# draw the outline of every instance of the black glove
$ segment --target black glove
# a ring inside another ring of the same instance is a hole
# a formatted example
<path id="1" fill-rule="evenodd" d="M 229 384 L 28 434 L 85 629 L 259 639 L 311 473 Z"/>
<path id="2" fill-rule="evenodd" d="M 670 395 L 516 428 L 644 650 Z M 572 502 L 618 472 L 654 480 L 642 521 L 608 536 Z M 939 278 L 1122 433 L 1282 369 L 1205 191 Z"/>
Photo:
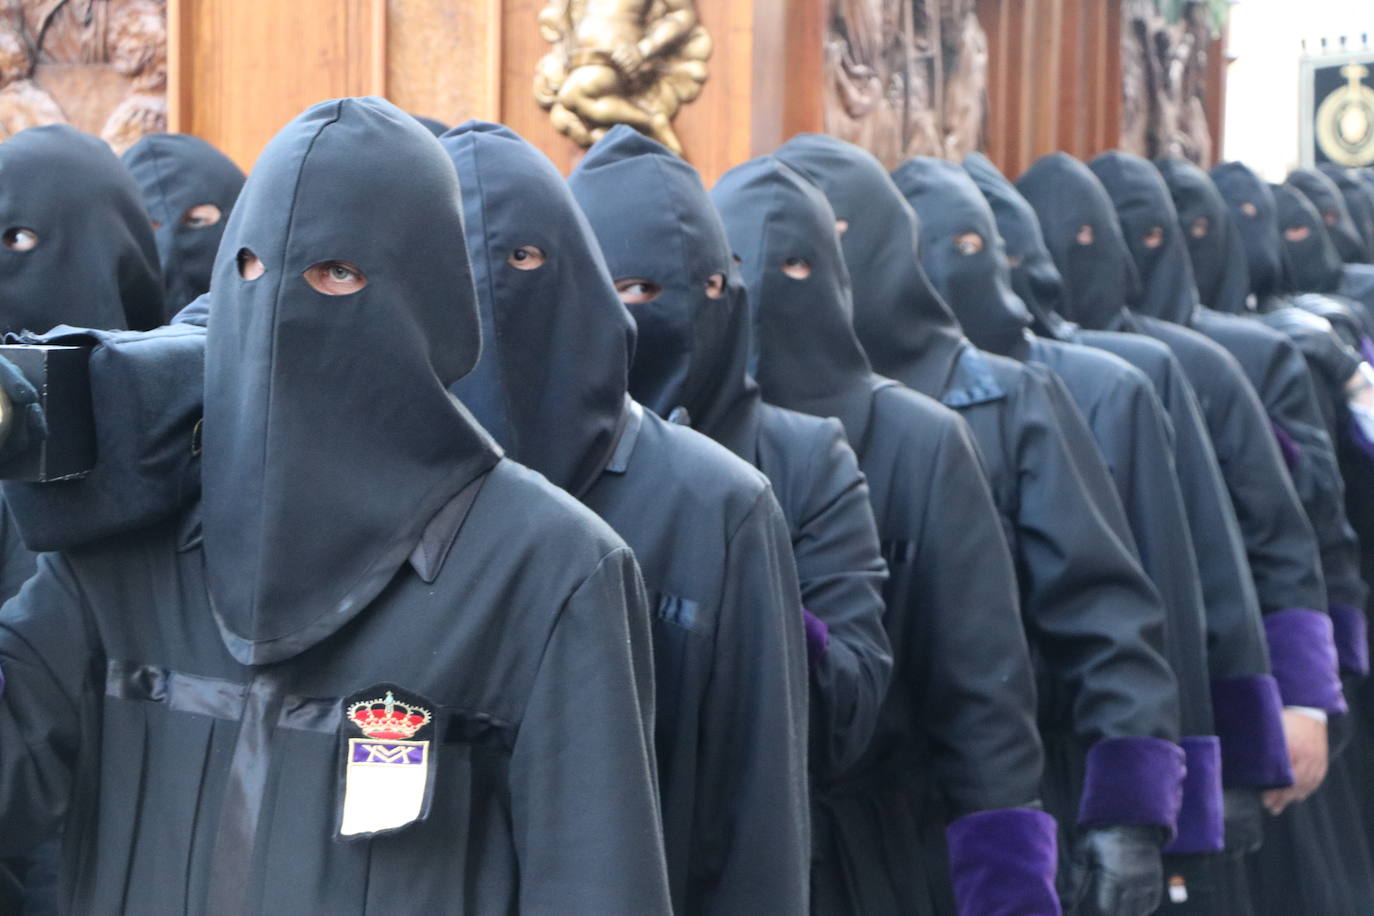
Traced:
<path id="1" fill-rule="evenodd" d="M 1223 792 L 1225 843 L 1226 854 L 1239 856 L 1259 851 L 1263 841 L 1263 809 L 1260 791 L 1248 788 L 1225 788 Z"/>
<path id="2" fill-rule="evenodd" d="M 0 446 L 0 466 L 22 454 L 45 438 L 47 430 L 45 416 L 40 403 L 38 393 L 14 364 L 7 359 L 0 357 L 0 389 L 9 401 L 9 408 L 13 413 L 8 434 Z"/>
<path id="3" fill-rule="evenodd" d="M 1147 916 L 1160 907 L 1164 882 L 1161 855 L 1163 832 L 1154 827 L 1114 826 L 1084 830 L 1079 837 L 1073 851 L 1072 874 L 1073 899 L 1070 911 L 1075 916 Z"/>

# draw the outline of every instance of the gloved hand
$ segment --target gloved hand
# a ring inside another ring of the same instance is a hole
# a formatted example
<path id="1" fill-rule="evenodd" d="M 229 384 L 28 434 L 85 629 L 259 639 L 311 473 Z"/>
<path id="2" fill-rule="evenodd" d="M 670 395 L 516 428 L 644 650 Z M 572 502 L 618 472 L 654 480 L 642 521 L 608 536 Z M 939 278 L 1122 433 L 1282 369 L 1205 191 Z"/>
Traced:
<path id="1" fill-rule="evenodd" d="M 1225 788 L 1223 792 L 1225 847 L 1227 854 L 1237 856 L 1252 853 L 1259 849 L 1263 840 L 1263 810 L 1260 793 L 1256 790 L 1245 788 Z"/>
<path id="2" fill-rule="evenodd" d="M 1072 872 L 1073 901 L 1070 912 L 1076 916 L 1147 916 L 1160 906 L 1164 881 L 1161 854 L 1163 834 L 1157 827 L 1113 826 L 1084 830 L 1078 838 L 1073 851 Z"/>
<path id="3" fill-rule="evenodd" d="M 0 444 L 0 466 L 13 459 L 41 441 L 47 434 L 46 422 L 37 391 L 12 362 L 0 356 L 0 391 L 8 402 L 6 410 L 13 413 L 8 422 L 8 433 Z"/>

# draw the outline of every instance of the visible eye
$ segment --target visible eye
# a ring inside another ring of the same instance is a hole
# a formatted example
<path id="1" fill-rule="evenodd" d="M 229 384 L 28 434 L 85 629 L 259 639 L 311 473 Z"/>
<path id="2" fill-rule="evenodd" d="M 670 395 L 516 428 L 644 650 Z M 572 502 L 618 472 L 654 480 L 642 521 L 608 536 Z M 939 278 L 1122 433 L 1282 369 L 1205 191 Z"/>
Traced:
<path id="1" fill-rule="evenodd" d="M 543 250 L 533 245 L 523 245 L 513 250 L 506 259 L 508 265 L 518 270 L 533 270 L 543 265 L 546 259 Z"/>
<path id="2" fill-rule="evenodd" d="M 1324 222 L 1329 226 L 1336 226 L 1339 222 L 1339 212 L 1332 210 L 1327 210 L 1322 213 Z"/>
<path id="3" fill-rule="evenodd" d="M 236 257 L 238 270 L 242 279 L 249 281 L 254 280 L 262 276 L 265 271 L 265 267 L 261 260 L 248 248 L 241 248 Z"/>
<path id="4" fill-rule="evenodd" d="M 161 221 L 154 219 L 150 219 L 151 224 L 153 229 L 156 230 L 160 229 L 162 225 Z"/>
<path id="5" fill-rule="evenodd" d="M 1094 244 L 1095 238 L 1093 226 L 1085 224 L 1080 227 L 1075 237 L 1076 243 L 1083 246 L 1088 246 Z"/>
<path id="6" fill-rule="evenodd" d="M 659 285 L 643 278 L 626 278 L 616 282 L 615 286 L 623 303 L 630 305 L 644 304 L 655 300 L 662 291 Z"/>
<path id="7" fill-rule="evenodd" d="M 1006 256 L 1006 261 L 1009 267 L 1014 269 L 1020 266 L 1023 260 L 1023 257 L 1019 255 L 1009 255 Z"/>
<path id="8" fill-rule="evenodd" d="M 742 265 L 742 258 L 736 254 L 732 254 L 732 257 L 736 265 Z"/>
<path id="9" fill-rule="evenodd" d="M 222 214 L 219 207 L 211 203 L 203 203 L 188 208 L 181 218 L 182 224 L 191 228 L 203 228 L 215 225 L 220 221 Z"/>
<path id="10" fill-rule="evenodd" d="M 847 231 L 849 227 L 849 221 L 846 219 L 836 219 L 836 231 L 839 236 L 843 236 Z"/>
<path id="11" fill-rule="evenodd" d="M 1255 218 L 1258 214 L 1258 208 L 1253 202 L 1245 201 L 1240 204 L 1239 208 L 1242 213 L 1249 218 Z"/>
<path id="12" fill-rule="evenodd" d="M 790 257 L 784 260 L 781 269 L 784 274 L 791 278 L 798 280 L 803 280 L 807 278 L 811 275 L 812 269 L 809 263 L 806 259 L 798 257 Z"/>
<path id="13" fill-rule="evenodd" d="M 955 237 L 954 246 L 959 253 L 966 256 L 977 254 L 984 249 L 984 241 L 981 235 L 975 232 L 964 232 Z"/>
<path id="14" fill-rule="evenodd" d="M 1196 239 L 1202 239 L 1208 235 L 1210 227 L 1210 223 L 1208 217 L 1196 217 L 1190 225 L 1189 232 L 1191 236 Z"/>
<path id="15" fill-rule="evenodd" d="M 322 261 L 305 269 L 305 280 L 315 292 L 330 296 L 346 296 L 367 286 L 367 276 L 357 266 L 346 261 Z"/>
<path id="16" fill-rule="evenodd" d="M 1143 243 L 1147 249 L 1154 249 L 1158 248 L 1164 243 L 1165 237 L 1163 228 L 1159 226 L 1153 226 L 1143 235 Z"/>
<path id="17" fill-rule="evenodd" d="M 3 232 L 3 241 L 4 245 L 14 251 L 25 252 L 32 250 L 37 246 L 39 239 L 38 234 L 32 229 L 25 227 L 11 227 Z"/>
<path id="18" fill-rule="evenodd" d="M 708 298 L 715 299 L 719 298 L 724 294 L 726 278 L 723 273 L 716 273 L 709 276 L 706 282 L 706 294 Z"/>
<path id="19" fill-rule="evenodd" d="M 1310 237 L 1311 231 L 1309 227 L 1304 225 L 1298 225 L 1285 228 L 1283 232 L 1284 238 L 1290 242 L 1301 242 L 1306 240 Z"/>

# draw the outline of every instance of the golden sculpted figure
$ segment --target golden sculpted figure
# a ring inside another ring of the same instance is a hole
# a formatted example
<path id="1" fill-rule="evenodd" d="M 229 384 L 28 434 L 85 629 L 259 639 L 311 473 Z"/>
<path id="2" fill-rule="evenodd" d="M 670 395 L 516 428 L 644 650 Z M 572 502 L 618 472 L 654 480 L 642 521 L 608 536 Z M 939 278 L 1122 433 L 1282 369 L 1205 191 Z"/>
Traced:
<path id="1" fill-rule="evenodd" d="M 712 51 L 711 39 L 700 22 L 692 0 L 554 0 L 539 15 L 540 34 L 555 47 L 538 64 L 534 89 L 535 100 L 548 111 L 556 129 L 584 147 L 589 146 L 614 124 L 626 123 L 645 133 L 681 155 L 682 146 L 670 123 L 681 105 L 696 99 L 707 76 L 706 62 Z"/>

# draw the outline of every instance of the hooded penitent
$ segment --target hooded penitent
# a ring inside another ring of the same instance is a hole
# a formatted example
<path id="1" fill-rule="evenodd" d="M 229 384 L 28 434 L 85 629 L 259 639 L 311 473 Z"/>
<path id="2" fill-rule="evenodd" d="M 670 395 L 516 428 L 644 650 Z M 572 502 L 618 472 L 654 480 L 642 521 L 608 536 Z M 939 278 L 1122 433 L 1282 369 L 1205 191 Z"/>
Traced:
<path id="1" fill-rule="evenodd" d="M 967 347 L 963 332 L 948 308 L 931 287 L 919 264 L 919 232 L 912 212 L 877 160 L 854 146 L 824 135 L 800 135 L 789 140 L 782 158 L 816 184 L 826 196 L 837 220 L 847 226 L 840 238 L 854 302 L 861 304 L 853 316 L 854 330 L 875 366 L 919 391 L 938 398 L 949 381 L 962 348 Z"/>
<path id="2" fill-rule="evenodd" d="M 1118 151 L 1110 151 L 1096 157 L 1088 164 L 1110 196 L 1124 237 L 1132 256 L 1139 285 L 1136 296 L 1130 300 L 1131 308 L 1138 313 L 1185 326 L 1191 324 L 1198 295 L 1186 244 L 1178 225 L 1178 218 L 1166 185 L 1157 169 L 1146 159 Z"/>
<path id="3" fill-rule="evenodd" d="M 558 171 L 545 155 L 503 126 L 470 121 L 441 138 L 464 183 L 469 249 L 480 260 L 478 296 L 490 346 L 459 390 L 517 457 L 568 487 L 622 535 L 635 553 L 651 595 L 656 695 L 655 746 L 670 886 L 676 912 L 705 914 L 755 910 L 770 901 L 789 910 L 804 906 L 808 842 L 805 825 L 807 709 L 801 609 L 786 523 L 761 474 L 704 437 L 661 419 L 628 399 L 625 374 L 633 349 L 634 323 L 616 292 L 596 239 Z M 746 840 L 722 845 L 712 839 L 718 830 Z M 635 195 L 641 213 L 653 212 L 652 202 Z"/>
<path id="4" fill-rule="evenodd" d="M 1024 357 L 1027 350 L 1026 332 L 1032 318 L 1023 302 L 1012 289 L 1006 251 L 986 202 L 966 173 L 957 164 L 927 157 L 913 157 L 893 171 L 892 179 L 919 216 L 921 231 L 921 258 L 927 276 L 953 310 L 965 332 L 976 347 L 996 353 Z"/>
<path id="5" fill-rule="evenodd" d="M 0 145 L 0 303 L 0 332 L 45 332 L 59 324 L 104 329 L 155 327 L 163 322 L 163 300 L 152 228 L 141 206 L 136 186 L 109 147 L 97 138 L 62 124 L 26 129 Z"/>
<path id="6" fill-rule="evenodd" d="M 446 389 L 471 370 L 478 357 L 480 335 L 455 177 L 441 149 L 417 123 L 389 105 L 368 100 L 319 104 L 278 134 L 265 149 L 229 221 L 214 268 L 215 304 L 207 330 L 203 479 L 207 576 L 215 613 L 228 649 L 242 664 L 266 664 L 291 657 L 329 636 L 366 608 L 406 560 L 435 512 L 497 459 L 489 443 Z M 365 286 L 346 295 L 327 295 L 311 283 L 321 277 L 365 278 Z M 368 341 L 368 365 L 337 358 L 358 340 Z M 405 409 L 373 410 L 373 398 L 403 391 Z M 367 214 L 355 220 L 339 220 L 340 212 Z"/>
<path id="7" fill-rule="evenodd" d="M 126 151 L 122 160 L 138 184 L 145 208 L 152 221 L 161 265 L 166 299 L 167 319 L 209 289 L 216 251 L 245 177 L 231 160 L 205 141 L 191 135 L 158 133 L 145 136 Z"/>
<path id="8" fill-rule="evenodd" d="M 1187 159 L 1171 158 L 1158 161 L 1156 166 L 1166 182 L 1176 210 L 1179 230 L 1187 247 L 1199 297 L 1204 306 L 1224 312 L 1239 314 L 1247 312 L 1250 281 L 1245 245 L 1224 199 L 1207 173 Z"/>
<path id="9" fill-rule="evenodd" d="M 1374 260 L 1374 186 L 1364 180 L 1358 170 L 1339 167 L 1328 163 L 1320 166 L 1321 172 L 1333 182 L 1342 194 L 1351 217 L 1364 245 L 1365 256 L 1360 261 Z"/>
<path id="10" fill-rule="evenodd" d="M 1214 166 L 1209 175 L 1230 209 L 1233 227 L 1243 243 L 1249 275 L 1249 288 L 1259 302 L 1280 292 L 1283 281 L 1280 242 L 1276 221 L 1276 204 L 1270 186 L 1241 161 L 1229 161 Z"/>
<path id="11" fill-rule="evenodd" d="M 682 408 L 685 422 L 744 457 L 755 455 L 758 420 L 758 388 L 749 374 L 753 336 L 747 296 L 715 210 L 697 205 L 697 194 L 705 195 L 698 176 L 685 163 L 629 127 L 616 127 L 594 146 L 569 179 L 569 186 L 593 227 L 613 276 L 619 280 L 649 279 L 657 291 L 651 301 L 631 306 L 639 331 L 629 386 L 636 399 L 665 418 Z M 627 202 L 618 191 L 627 180 L 636 188 L 634 215 L 626 214 Z M 716 276 L 725 282 L 715 287 Z"/>
<path id="12" fill-rule="evenodd" d="M 1286 288 L 1296 292 L 1334 292 L 1340 287 L 1343 271 L 1341 255 L 1321 215 L 1309 198 L 1291 184 L 1272 185 L 1281 255 L 1282 274 Z"/>
<path id="13" fill-rule="evenodd" d="M 1033 208 L 987 157 L 975 151 L 964 159 L 963 166 L 991 206 L 999 234 L 1003 241 L 1010 270 L 1012 288 L 1032 315 L 1034 332 L 1059 340 L 1071 340 L 1075 328 L 1059 314 L 1064 285 L 1053 259 L 1045 245 L 1038 218 Z"/>
<path id="14" fill-rule="evenodd" d="M 628 365 L 635 347 L 635 325 L 628 312 L 615 301 L 609 276 L 594 237 L 560 177 L 537 151 L 506 127 L 483 122 L 467 122 L 441 140 L 470 191 L 464 195 L 464 216 L 469 235 L 474 277 L 483 294 L 479 298 L 486 349 L 474 372 L 453 390 L 514 459 L 534 469 L 575 496 L 582 496 L 602 473 L 615 446 L 624 412 Z M 524 300 L 539 314 L 520 313 L 491 304 Z M 532 322 L 544 329 L 539 336 L 519 333 L 519 326 Z M 607 333 L 610 320 L 618 324 L 620 333 Z"/>
<path id="15" fill-rule="evenodd" d="M 1346 201 L 1337 185 L 1324 173 L 1316 169 L 1299 169 L 1289 174 L 1285 183 L 1301 192 L 1314 206 L 1327 229 L 1342 261 L 1349 263 L 1362 263 L 1369 259 L 1361 234 L 1347 206 Z"/>
<path id="16" fill-rule="evenodd" d="M 871 400 L 870 366 L 853 330 L 849 301 L 849 274 L 839 250 L 833 243 L 835 220 L 823 194 L 777 159 L 764 156 L 729 171 L 712 190 L 743 275 L 758 329 L 756 378 L 771 403 L 801 412 L 841 419 L 851 442 L 861 443 L 867 431 Z"/>
<path id="17" fill-rule="evenodd" d="M 1046 244 L 1066 285 L 1060 313 L 1090 330 L 1121 330 L 1126 320 L 1124 309 L 1128 294 L 1137 284 L 1134 267 L 1110 198 L 1085 165 L 1065 153 L 1055 153 L 1038 159 L 1016 183 L 1016 188 L 1038 213 Z M 1065 184 L 1072 184 L 1073 191 L 1066 191 Z"/>

